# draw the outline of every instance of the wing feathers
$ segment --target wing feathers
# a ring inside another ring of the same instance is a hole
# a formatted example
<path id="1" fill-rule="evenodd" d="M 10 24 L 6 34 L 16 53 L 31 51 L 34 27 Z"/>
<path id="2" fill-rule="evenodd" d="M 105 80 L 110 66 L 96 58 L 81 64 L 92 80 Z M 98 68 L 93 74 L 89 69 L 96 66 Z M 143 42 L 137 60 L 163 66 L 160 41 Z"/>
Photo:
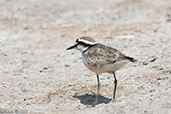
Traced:
<path id="1" fill-rule="evenodd" d="M 117 61 L 121 54 L 119 51 L 113 48 L 100 44 L 97 44 L 88 49 L 83 53 L 83 59 L 85 64 L 91 66 L 100 66 L 104 64 L 108 64 L 113 63 L 116 61 Z"/>
<path id="2" fill-rule="evenodd" d="M 83 54 L 83 60 L 85 64 L 85 65 L 92 66 L 101 66 L 101 65 L 114 63 L 120 61 L 127 60 L 133 62 L 137 61 L 131 57 L 126 56 L 116 49 L 111 47 L 110 47 L 97 43 L 97 44 L 93 46 L 86 50 Z"/>

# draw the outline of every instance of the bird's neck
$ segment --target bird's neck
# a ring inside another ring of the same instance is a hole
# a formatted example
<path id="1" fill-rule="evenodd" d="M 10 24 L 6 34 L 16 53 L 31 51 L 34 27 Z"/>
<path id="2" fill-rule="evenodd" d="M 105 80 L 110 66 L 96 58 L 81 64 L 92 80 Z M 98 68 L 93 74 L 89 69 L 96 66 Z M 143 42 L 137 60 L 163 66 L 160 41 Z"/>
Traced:
<path id="1" fill-rule="evenodd" d="M 84 52 L 91 46 L 86 46 L 78 45 L 77 47 L 77 51 L 78 50 L 83 53 Z"/>

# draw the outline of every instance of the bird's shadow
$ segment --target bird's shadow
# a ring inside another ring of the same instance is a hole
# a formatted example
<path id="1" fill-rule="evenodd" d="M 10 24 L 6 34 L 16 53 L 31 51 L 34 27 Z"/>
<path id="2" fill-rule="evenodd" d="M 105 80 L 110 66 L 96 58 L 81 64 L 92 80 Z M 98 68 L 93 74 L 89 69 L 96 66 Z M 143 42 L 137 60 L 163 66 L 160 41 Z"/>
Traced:
<path id="1" fill-rule="evenodd" d="M 91 94 L 83 94 L 85 95 L 72 96 L 75 98 L 79 99 L 81 103 L 85 105 L 89 105 L 95 107 L 93 106 L 104 103 L 106 104 L 108 103 L 113 99 L 110 99 L 106 97 L 99 95 L 98 99 L 98 103 L 96 104 L 95 103 L 96 96 Z"/>

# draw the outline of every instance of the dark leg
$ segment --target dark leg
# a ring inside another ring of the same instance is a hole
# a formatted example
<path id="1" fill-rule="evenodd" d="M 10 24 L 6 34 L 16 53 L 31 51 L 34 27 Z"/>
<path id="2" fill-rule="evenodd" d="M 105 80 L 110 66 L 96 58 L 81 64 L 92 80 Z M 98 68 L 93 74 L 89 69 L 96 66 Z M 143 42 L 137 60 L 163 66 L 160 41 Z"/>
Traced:
<path id="1" fill-rule="evenodd" d="M 98 87 L 96 96 L 95 105 L 98 103 L 98 99 L 100 87 L 99 75 L 97 75 L 97 80 L 98 84 L 97 85 Z"/>
<path id="2" fill-rule="evenodd" d="M 113 99 L 115 99 L 115 97 L 117 86 L 117 80 L 115 75 L 115 71 L 113 74 L 114 78 L 114 88 Z"/>

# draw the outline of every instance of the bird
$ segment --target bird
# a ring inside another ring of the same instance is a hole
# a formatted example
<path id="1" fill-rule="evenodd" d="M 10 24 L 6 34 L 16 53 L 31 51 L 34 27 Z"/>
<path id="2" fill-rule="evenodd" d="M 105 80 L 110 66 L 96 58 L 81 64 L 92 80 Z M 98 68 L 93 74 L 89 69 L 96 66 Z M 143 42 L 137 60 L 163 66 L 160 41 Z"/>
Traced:
<path id="1" fill-rule="evenodd" d="M 101 85 L 100 83 L 99 76 L 100 74 L 105 73 L 113 74 L 114 80 L 114 86 L 113 95 L 112 99 L 115 99 L 117 86 L 118 81 L 116 77 L 115 72 L 121 68 L 127 63 L 129 62 L 133 62 L 137 61 L 137 60 L 131 57 L 125 55 L 118 50 L 112 47 L 104 45 L 100 43 L 98 43 L 92 38 L 87 36 L 83 36 L 76 39 L 76 43 L 72 46 L 66 49 L 68 50 L 75 49 L 79 50 L 82 54 L 82 59 L 84 64 L 88 69 L 96 74 L 97 80 L 97 91 L 95 100 L 94 104 L 96 105 L 98 102 L 99 93 Z"/>

